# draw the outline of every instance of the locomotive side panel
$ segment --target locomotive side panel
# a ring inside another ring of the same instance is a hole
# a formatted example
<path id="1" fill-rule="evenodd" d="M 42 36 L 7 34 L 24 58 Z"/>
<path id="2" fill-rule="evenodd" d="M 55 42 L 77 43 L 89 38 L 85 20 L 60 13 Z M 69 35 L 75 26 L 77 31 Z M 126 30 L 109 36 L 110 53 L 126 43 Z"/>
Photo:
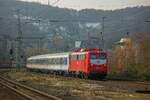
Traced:
<path id="1" fill-rule="evenodd" d="M 83 73 L 87 73 L 88 69 L 87 66 L 88 68 L 87 63 L 87 59 L 88 61 L 86 52 L 81 52 L 83 53 L 72 53 L 70 56 L 70 66 L 69 71 L 74 72 L 78 72 L 76 73 L 82 72 Z"/>

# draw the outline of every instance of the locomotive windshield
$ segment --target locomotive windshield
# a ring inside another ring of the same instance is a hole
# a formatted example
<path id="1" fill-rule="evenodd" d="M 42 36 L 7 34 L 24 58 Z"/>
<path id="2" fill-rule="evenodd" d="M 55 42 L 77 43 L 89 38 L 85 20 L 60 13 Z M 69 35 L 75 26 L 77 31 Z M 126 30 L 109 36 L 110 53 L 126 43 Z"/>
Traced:
<path id="1" fill-rule="evenodd" d="M 90 55 L 90 59 L 106 59 L 107 57 L 106 53 L 101 53 L 99 54 L 92 54 Z"/>
<path id="2" fill-rule="evenodd" d="M 106 59 L 107 57 L 106 53 L 101 53 L 100 55 L 100 59 Z"/>
<path id="3" fill-rule="evenodd" d="M 107 60 L 106 62 L 107 57 L 106 53 L 102 53 L 98 54 L 91 54 L 90 57 L 90 62 L 93 64 L 106 64 Z"/>

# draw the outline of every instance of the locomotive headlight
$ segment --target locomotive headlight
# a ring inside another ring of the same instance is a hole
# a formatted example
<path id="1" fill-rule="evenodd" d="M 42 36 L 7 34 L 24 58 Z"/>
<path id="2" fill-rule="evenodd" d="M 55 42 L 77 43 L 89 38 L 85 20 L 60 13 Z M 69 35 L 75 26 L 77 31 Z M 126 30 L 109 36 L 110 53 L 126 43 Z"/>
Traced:
<path id="1" fill-rule="evenodd" d="M 95 66 L 93 65 L 95 64 L 91 64 L 91 67 Z"/>

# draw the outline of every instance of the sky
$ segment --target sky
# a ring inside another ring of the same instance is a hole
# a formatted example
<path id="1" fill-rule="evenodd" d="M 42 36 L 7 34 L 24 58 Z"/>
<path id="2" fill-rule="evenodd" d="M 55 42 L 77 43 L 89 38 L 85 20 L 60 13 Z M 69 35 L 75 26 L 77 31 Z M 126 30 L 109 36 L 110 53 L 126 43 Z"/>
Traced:
<path id="1" fill-rule="evenodd" d="M 63 8 L 69 8 L 79 10 L 87 8 L 100 9 L 108 10 L 112 10 L 119 9 L 127 7 L 142 6 L 142 5 L 145 6 L 150 6 L 150 0 L 59 0 L 59 2 L 58 2 L 55 4 L 54 4 L 57 0 L 49 0 L 50 4 L 54 6 L 57 6 Z M 48 0 L 20 0 L 23 1 L 34 2 L 38 2 L 44 4 L 48 4 Z"/>

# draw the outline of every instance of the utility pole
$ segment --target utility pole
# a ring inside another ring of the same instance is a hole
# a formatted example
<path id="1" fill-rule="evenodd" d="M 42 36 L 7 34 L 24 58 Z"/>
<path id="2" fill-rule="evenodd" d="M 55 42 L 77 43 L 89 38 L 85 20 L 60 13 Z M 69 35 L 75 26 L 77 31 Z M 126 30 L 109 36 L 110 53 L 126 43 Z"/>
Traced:
<path id="1" fill-rule="evenodd" d="M 2 39 L 0 39 L 1 43 L 1 52 L 4 52 L 2 53 L 1 54 L 1 59 L 4 63 L 6 61 L 8 56 L 7 55 L 7 43 L 8 45 L 7 36 L 6 35 L 2 35 Z"/>
<path id="2" fill-rule="evenodd" d="M 48 0 L 48 7 L 50 5 L 50 1 Z"/>
<path id="3" fill-rule="evenodd" d="M 17 44 L 16 49 L 16 66 L 17 68 L 21 68 L 22 66 L 23 58 L 22 45 L 22 35 L 21 24 L 20 13 L 20 9 L 18 9 L 16 10 L 17 14 L 18 28 L 18 32 L 16 40 Z"/>
<path id="4" fill-rule="evenodd" d="M 38 52 L 40 55 L 41 51 L 41 42 L 43 38 L 44 37 L 40 37 L 39 39 L 38 48 Z"/>
<path id="5" fill-rule="evenodd" d="M 90 33 L 88 31 L 88 38 L 87 43 L 88 41 L 87 45 L 88 43 L 87 48 L 90 48 L 90 43 L 91 45 L 90 41 L 91 43 L 90 37 Z"/>
<path id="6" fill-rule="evenodd" d="M 105 29 L 104 31 L 105 25 L 104 27 L 105 23 L 105 18 L 107 17 L 102 17 L 102 27 L 101 38 L 102 44 L 102 48 L 106 48 L 105 47 L 104 34 L 104 33 Z"/>
<path id="7" fill-rule="evenodd" d="M 42 45 L 42 39 L 43 41 L 44 37 L 23 37 L 24 40 L 37 40 L 38 42 L 37 41 L 38 54 L 42 53 L 41 52 L 41 47 L 42 49 L 41 43 Z"/>
<path id="8" fill-rule="evenodd" d="M 104 48 L 104 41 L 103 32 L 100 32 L 101 37 L 100 41 L 101 39 L 101 43 L 99 44 L 101 44 L 100 48 Z"/>
<path id="9" fill-rule="evenodd" d="M 150 24 L 150 18 L 148 18 L 148 19 L 144 21 L 146 25 L 145 33 L 146 31 L 146 33 L 150 31 L 150 26 L 149 28 Z"/>

